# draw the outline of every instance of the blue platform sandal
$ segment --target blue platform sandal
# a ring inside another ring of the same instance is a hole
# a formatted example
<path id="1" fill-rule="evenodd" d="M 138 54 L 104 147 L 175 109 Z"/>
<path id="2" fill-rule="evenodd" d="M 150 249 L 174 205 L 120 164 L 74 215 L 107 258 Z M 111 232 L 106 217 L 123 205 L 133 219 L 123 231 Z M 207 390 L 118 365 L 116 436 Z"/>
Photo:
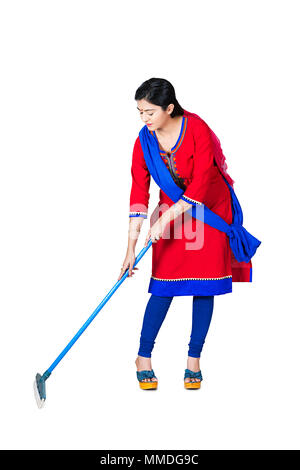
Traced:
<path id="1" fill-rule="evenodd" d="M 158 382 L 159 381 L 147 381 L 143 382 L 142 380 L 145 379 L 150 378 L 148 379 L 157 378 L 154 373 L 154 372 L 153 368 L 152 370 L 148 370 L 136 371 L 138 381 L 139 381 L 140 388 L 144 390 L 155 389 L 157 388 Z"/>
<path id="2" fill-rule="evenodd" d="M 184 387 L 187 389 L 199 389 L 201 386 L 201 382 L 203 379 L 202 375 L 201 370 L 197 372 L 192 371 L 188 369 L 185 369 L 184 379 L 189 378 L 196 378 L 201 380 L 199 381 L 189 382 L 185 382 L 184 380 Z"/>

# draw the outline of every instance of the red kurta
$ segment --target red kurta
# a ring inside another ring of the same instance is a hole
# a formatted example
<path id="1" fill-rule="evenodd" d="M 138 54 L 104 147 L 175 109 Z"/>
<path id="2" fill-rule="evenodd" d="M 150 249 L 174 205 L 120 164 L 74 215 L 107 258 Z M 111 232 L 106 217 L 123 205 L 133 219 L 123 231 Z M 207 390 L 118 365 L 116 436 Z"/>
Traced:
<path id="1" fill-rule="evenodd" d="M 152 272 L 148 292 L 158 295 L 168 296 L 179 295 L 216 295 L 232 292 L 232 286 L 231 251 L 228 238 L 226 234 L 185 213 L 178 217 L 167 225 L 162 238 L 152 245 Z M 185 190 L 181 198 L 197 207 L 197 210 L 202 210 L 204 204 L 228 223 L 232 223 L 231 197 L 229 189 L 220 172 L 214 160 L 212 144 L 209 129 L 205 121 L 184 114 L 179 137 L 169 156 L 161 148 L 161 156 L 168 168 L 175 182 Z M 141 216 L 147 218 L 148 214 L 149 192 L 151 176 L 148 170 L 143 154 L 142 147 L 138 136 L 134 145 L 131 170 L 132 182 L 130 197 L 130 216 Z M 175 203 L 160 189 L 158 204 L 151 216 L 150 221 L 151 226 L 163 212 Z M 151 133 L 157 139 L 155 132 Z"/>

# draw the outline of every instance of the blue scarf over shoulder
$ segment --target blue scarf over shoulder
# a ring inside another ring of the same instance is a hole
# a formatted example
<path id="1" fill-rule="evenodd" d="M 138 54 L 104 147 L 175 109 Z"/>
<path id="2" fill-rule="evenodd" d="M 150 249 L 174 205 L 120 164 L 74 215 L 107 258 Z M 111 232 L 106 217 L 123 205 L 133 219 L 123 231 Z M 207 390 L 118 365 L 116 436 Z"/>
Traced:
<path id="1" fill-rule="evenodd" d="M 222 175 L 223 178 L 230 190 L 233 221 L 229 226 L 226 221 L 208 208 L 203 204 L 204 210 L 197 210 L 196 204 L 187 211 L 190 215 L 223 232 L 228 235 L 231 249 L 235 257 L 238 262 L 249 262 L 254 255 L 261 242 L 247 231 L 243 226 L 243 213 L 237 197 L 233 189 Z M 185 191 L 178 186 L 173 179 L 169 171 L 161 157 L 158 141 L 150 132 L 146 125 L 139 132 L 140 141 L 143 150 L 144 158 L 150 173 L 157 184 L 166 195 L 175 203 L 181 198 Z"/>

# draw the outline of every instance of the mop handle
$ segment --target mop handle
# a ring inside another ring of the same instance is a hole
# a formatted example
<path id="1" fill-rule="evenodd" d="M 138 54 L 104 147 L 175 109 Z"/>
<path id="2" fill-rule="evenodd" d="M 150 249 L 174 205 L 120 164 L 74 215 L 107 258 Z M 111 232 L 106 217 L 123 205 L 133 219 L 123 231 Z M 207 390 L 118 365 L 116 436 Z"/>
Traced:
<path id="1" fill-rule="evenodd" d="M 48 377 L 54 369 L 67 353 L 97 315 L 103 307 L 113 294 L 123 282 L 127 277 L 129 272 L 129 268 L 127 268 L 122 277 L 113 287 L 98 306 L 92 314 L 67 345 L 56 359 L 47 370 L 45 373 Z M 134 268 L 152 244 L 151 238 L 148 242 L 147 246 L 143 248 L 137 256 L 133 266 Z"/>

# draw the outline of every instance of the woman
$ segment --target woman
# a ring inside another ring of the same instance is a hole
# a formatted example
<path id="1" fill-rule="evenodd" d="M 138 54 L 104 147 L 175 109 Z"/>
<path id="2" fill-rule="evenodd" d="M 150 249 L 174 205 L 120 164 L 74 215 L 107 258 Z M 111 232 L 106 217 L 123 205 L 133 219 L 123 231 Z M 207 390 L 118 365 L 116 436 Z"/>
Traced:
<path id="1" fill-rule="evenodd" d="M 144 316 L 140 339 L 140 345 L 136 361 L 137 375 L 141 389 L 150 389 L 157 388 L 157 379 L 152 368 L 151 355 L 157 335 L 167 313 L 174 296 L 193 295 L 192 326 L 184 382 L 185 388 L 200 388 L 202 377 L 200 366 L 200 356 L 211 320 L 214 303 L 214 296 L 232 292 L 232 255 L 227 234 L 191 216 L 187 211 L 192 208 L 201 211 L 205 205 L 229 224 L 233 221 L 230 191 L 215 161 L 213 144 L 209 126 L 198 116 L 187 112 L 178 104 L 173 86 L 165 79 L 152 78 L 146 81 L 136 90 L 135 97 L 138 111 L 143 122 L 152 136 L 156 139 L 161 157 L 177 186 L 185 191 L 175 204 L 160 188 L 159 202 L 150 219 L 150 228 L 145 241 L 145 247 L 152 240 L 152 273 L 148 291 L 151 295 L 147 304 Z M 151 176 L 144 157 L 140 136 L 138 136 L 134 145 L 131 170 L 132 180 L 130 202 L 128 247 L 119 278 L 123 277 L 124 271 L 128 268 L 130 277 L 134 275 L 135 248 L 143 220 L 148 217 L 149 190 Z"/>

